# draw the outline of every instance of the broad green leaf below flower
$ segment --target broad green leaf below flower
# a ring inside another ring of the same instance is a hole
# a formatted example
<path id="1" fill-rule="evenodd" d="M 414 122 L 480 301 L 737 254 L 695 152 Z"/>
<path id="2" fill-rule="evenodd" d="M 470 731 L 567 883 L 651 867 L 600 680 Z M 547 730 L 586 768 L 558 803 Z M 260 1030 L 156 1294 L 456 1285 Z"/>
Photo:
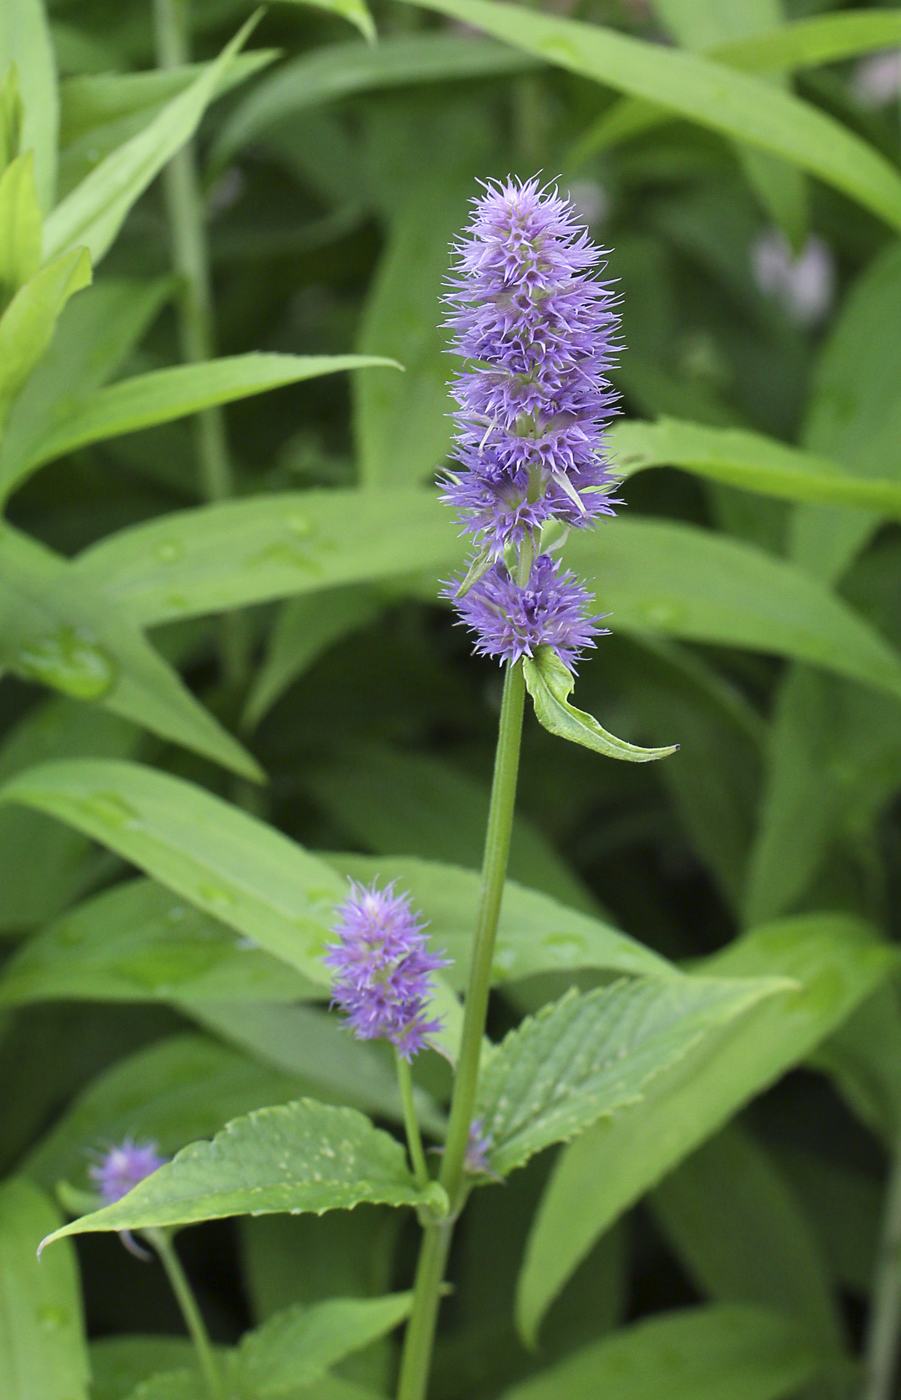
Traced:
<path id="1" fill-rule="evenodd" d="M 576 684 L 573 675 L 548 645 L 537 648 L 534 658 L 525 656 L 522 662 L 526 686 L 533 700 L 536 716 L 543 727 L 558 736 L 580 744 L 608 757 L 631 762 L 646 762 L 667 757 L 676 752 L 678 745 L 661 748 L 643 748 L 618 739 L 604 730 L 594 718 L 569 704 L 568 698 Z"/>
<path id="2" fill-rule="evenodd" d="M 447 1200 L 437 1182 L 420 1192 L 410 1172 L 404 1147 L 354 1109 L 330 1107 L 309 1099 L 263 1109 L 232 1121 L 210 1142 L 195 1142 L 119 1201 L 47 1235 L 44 1245 L 66 1236 L 93 1231 L 137 1230 L 245 1214 L 323 1212 L 334 1209 L 349 1209 L 364 1202 L 401 1206 L 423 1204 L 441 1211 Z"/>

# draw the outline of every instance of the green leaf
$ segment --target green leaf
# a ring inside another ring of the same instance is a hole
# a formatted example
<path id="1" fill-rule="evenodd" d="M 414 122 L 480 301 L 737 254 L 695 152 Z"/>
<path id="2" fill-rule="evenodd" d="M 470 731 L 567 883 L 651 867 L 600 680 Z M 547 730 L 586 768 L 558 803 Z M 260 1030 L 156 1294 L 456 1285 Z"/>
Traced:
<path id="1" fill-rule="evenodd" d="M 41 217 L 34 184 L 33 152 L 29 151 L 9 164 L 0 177 L 0 314 L 4 311 L 13 297 L 37 272 L 40 266 L 41 232 Z"/>
<path id="2" fill-rule="evenodd" d="M 185 90 L 208 68 L 209 64 L 185 64 L 174 68 L 125 73 L 82 73 L 62 83 L 60 90 L 60 158 L 59 181 L 61 195 L 67 195 L 110 153 L 143 130 L 162 110 L 167 102 Z M 213 99 L 235 88 L 280 56 L 277 50 L 259 49 L 236 56 L 221 74 Z"/>
<path id="3" fill-rule="evenodd" d="M 837 122 L 787 93 L 701 56 L 648 43 L 600 26 L 536 13 L 519 6 L 503 5 L 487 0 L 417 0 L 426 8 L 447 14 L 576 74 L 667 107 L 682 117 L 781 157 L 854 198 L 895 228 L 901 228 L 901 178 L 887 160 Z"/>
<path id="4" fill-rule="evenodd" d="M 608 757 L 633 762 L 647 762 L 666 757 L 677 751 L 678 745 L 655 749 L 643 748 L 618 739 L 604 730 L 594 718 L 570 705 L 567 700 L 576 683 L 573 675 L 549 646 L 539 646 L 533 658 L 525 657 L 522 664 L 527 688 L 533 700 L 536 716 L 541 724 L 550 732 L 591 749 Z"/>
<path id="5" fill-rule="evenodd" d="M 98 856 L 84 836 L 36 812 L 0 808 L 0 931 L 19 933 L 50 920 L 83 894 L 101 874 L 101 862 L 109 864 L 107 855 Z M 59 698 L 35 705 L 17 725 L 8 730 L 0 747 L 0 782 L 40 762 L 59 757 L 133 757 L 140 733 L 125 721 L 97 707 Z"/>
<path id="6" fill-rule="evenodd" d="M 654 424 L 628 420 L 615 425 L 609 436 L 618 471 L 625 479 L 646 468 L 665 465 L 683 467 L 705 478 L 784 499 L 866 507 L 897 518 L 901 517 L 901 481 L 886 478 L 874 480 L 857 475 L 825 457 L 800 450 L 763 435 L 739 429 L 718 429 L 665 417 Z"/>
<path id="7" fill-rule="evenodd" d="M 77 248 L 51 263 L 33 276 L 15 295 L 0 319 L 0 433 L 5 425 L 13 400 L 44 354 L 52 338 L 58 317 L 69 298 L 91 282 L 91 261 L 85 248 Z"/>
<path id="8" fill-rule="evenodd" d="M 879 1183 L 866 1172 L 804 1148 L 780 1147 L 775 1154 L 778 1165 L 791 1184 L 818 1239 L 821 1252 L 828 1259 L 836 1284 L 851 1292 L 865 1297 L 873 1281 L 883 1208 L 882 1191 Z"/>
<path id="9" fill-rule="evenodd" d="M 566 546 L 569 563 L 590 580 L 601 612 L 608 614 L 614 631 L 673 635 L 691 640 L 743 647 L 802 659 L 894 694 L 901 694 L 901 661 L 883 639 L 837 597 L 803 572 L 750 545 L 688 525 L 632 518 L 608 521 L 592 533 L 576 532 Z"/>
<path id="10" fill-rule="evenodd" d="M 671 963 L 601 919 L 589 916 L 510 879 L 505 884 L 492 968 L 492 981 L 496 985 L 551 971 L 569 972 L 586 966 L 633 976 L 671 977 L 680 975 Z M 457 991 L 465 989 L 479 894 L 480 874 L 451 865 L 408 857 L 371 857 L 329 854 L 326 858 L 337 870 L 360 881 L 396 881 L 402 889 L 411 891 L 414 905 L 427 912 L 432 946 L 445 950 L 452 962 L 443 975 Z"/>
<path id="11" fill-rule="evenodd" d="M 180 999 L 216 1002 L 247 1001 L 274 1003 L 322 996 L 324 991 L 287 965 L 153 881 L 140 879 L 117 885 L 64 914 L 31 939 L 5 963 L 0 981 L 0 1005 L 12 1006 L 37 1001 L 66 999 L 127 1001 Z M 80 853 L 87 839 L 39 813 L 4 808 L 0 813 L 0 835 L 11 828 L 15 838 L 17 823 L 28 832 L 29 844 L 14 839 L 7 857 L 5 840 L 0 840 L 0 870 L 19 859 L 23 869 L 34 870 L 37 858 L 29 849 L 40 841 L 42 863 L 62 837 L 69 887 L 70 844 Z M 47 895 L 39 888 L 34 897 L 46 900 Z M 0 878 L 4 907 L 8 896 Z M 57 895 L 55 914 L 64 901 Z"/>
<path id="12" fill-rule="evenodd" d="M 495 42 L 449 33 L 388 34 L 375 46 L 349 42 L 320 47 L 287 63 L 256 85 L 226 118 L 213 147 L 212 162 L 223 166 L 237 151 L 250 145 L 268 128 L 301 111 L 361 91 L 447 79 L 455 80 L 526 71 L 536 66 L 535 61 Z"/>
<path id="13" fill-rule="evenodd" d="M 829 1075 L 855 1113 L 891 1151 L 897 1139 L 901 1120 L 901 1011 L 894 982 L 882 985 L 831 1037 L 816 1048 L 810 1059 L 815 1066 Z"/>
<path id="14" fill-rule="evenodd" d="M 103 279 L 67 305 L 59 320 L 52 342 L 15 400 L 0 445 L 0 497 L 7 495 L 30 470 L 30 459 L 39 452 L 41 440 L 55 432 L 82 399 L 93 393 L 115 372 L 140 339 L 174 289 L 173 278 L 156 278 L 137 281 L 122 279 Z M 90 355 L 83 352 L 86 345 L 91 347 Z"/>
<path id="15" fill-rule="evenodd" d="M 138 1385 L 155 1374 L 175 1370 L 192 1370 L 195 1363 L 193 1347 L 187 1337 L 126 1335 L 107 1337 L 91 1341 L 90 1348 L 92 1383 L 91 1400 L 125 1400 Z"/>
<path id="16" fill-rule="evenodd" d="M 141 1383 L 124 1400 L 207 1400 L 208 1394 L 207 1387 L 196 1368 L 182 1368 L 159 1374 Z M 382 1397 L 369 1390 L 335 1376 L 328 1376 L 303 1388 L 303 1400 L 382 1400 Z M 236 1369 L 233 1363 L 229 1368 L 230 1374 L 235 1374 Z"/>
<path id="17" fill-rule="evenodd" d="M 63 1178 L 79 1188 L 89 1185 L 87 1170 L 98 1149 L 127 1137 L 155 1141 L 164 1153 L 174 1152 L 199 1137 L 210 1136 L 236 1115 L 296 1097 L 310 1088 L 300 1076 L 283 1073 L 201 1035 L 186 1033 L 165 1038 L 115 1063 L 92 1081 L 24 1160 L 23 1172 L 50 1190 Z"/>
<path id="18" fill-rule="evenodd" d="M 205 408 L 235 401 L 285 385 L 349 369 L 383 366 L 399 368 L 394 361 L 368 356 L 293 356 L 255 353 L 163 369 L 115 383 L 70 406 L 68 415 L 54 426 L 35 446 L 27 460 L 20 464 L 15 482 L 0 478 L 0 489 L 6 493 L 40 465 L 87 444 L 191 415 Z"/>
<path id="19" fill-rule="evenodd" d="M 0 1393 L 9 1400 L 88 1400 L 89 1371 L 75 1253 L 69 1246 L 43 1268 L 35 1255 L 39 1239 L 58 1224 L 59 1214 L 49 1200 L 30 1182 L 13 1178 L 0 1185 Z"/>
<path id="20" fill-rule="evenodd" d="M 377 37 L 375 25 L 371 14 L 364 0 L 289 0 L 290 3 L 309 5 L 343 17 L 357 28 L 371 44 L 375 44 Z"/>
<path id="21" fill-rule="evenodd" d="M 15 778 L 0 791 L 0 801 L 20 803 L 52 814 L 109 847 L 208 914 L 249 937 L 320 985 L 328 985 L 330 975 L 321 960 L 334 905 L 344 897 L 345 885 L 331 868 L 272 827 L 192 784 L 139 764 L 76 760 L 43 765 Z"/>
<path id="22" fill-rule="evenodd" d="M 161 736 L 191 748 L 256 781 L 262 773 L 253 760 L 187 689 L 177 672 L 156 653 L 139 630 L 113 601 L 102 596 L 86 581 L 74 581 L 71 564 L 8 525 L 0 536 L 0 664 L 23 678 L 45 684 L 74 698 L 99 701 L 108 709 Z"/>
<path id="23" fill-rule="evenodd" d="M 435 1182 L 424 1193 L 419 1191 L 408 1168 L 404 1147 L 354 1109 L 332 1107 L 305 1098 L 294 1103 L 262 1109 L 233 1121 L 211 1141 L 189 1145 L 117 1203 L 75 1221 L 48 1236 L 44 1243 L 72 1234 L 182 1224 L 243 1214 L 293 1213 L 348 1209 L 366 1201 L 397 1206 L 427 1203 L 440 1207 L 443 1194 Z"/>
<path id="24" fill-rule="evenodd" d="M 381 600 L 373 590 L 363 585 L 350 585 L 346 587 L 322 591 L 314 596 L 304 595 L 284 603 L 269 635 L 266 654 L 254 677 L 242 717 L 243 726 L 253 728 L 295 680 L 335 643 L 373 619 L 381 609 Z"/>
<path id="25" fill-rule="evenodd" d="M 342 1022 L 318 1008 L 256 1002 L 252 1004 L 219 1004 L 184 998 L 178 1000 L 183 1009 L 207 1029 L 282 1072 L 300 1077 L 310 1093 L 325 1101 L 346 1104 L 382 1118 L 403 1122 L 403 1111 L 393 1058 L 380 1054 L 381 1047 L 352 1038 Z M 414 1092 L 421 1127 L 442 1137 L 446 1121 L 429 1094 L 417 1088 Z M 325 989 L 315 989 L 320 998 Z"/>
<path id="26" fill-rule="evenodd" d="M 84 579 L 126 605 L 130 617 L 150 626 L 159 622 L 342 585 L 394 577 L 418 570 L 452 568 L 463 551 L 453 519 L 431 493 L 411 490 L 374 494 L 354 491 L 316 490 L 250 498 L 178 512 L 119 532 L 82 553 L 75 567 Z"/>
<path id="27" fill-rule="evenodd" d="M 612 1400 L 659 1400 L 662 1395 L 681 1400 L 782 1400 L 815 1376 L 821 1365 L 794 1324 L 779 1314 L 756 1307 L 713 1306 L 680 1310 L 639 1322 L 568 1357 L 550 1369 L 503 1393 L 502 1400 L 592 1400 L 602 1395 Z"/>
<path id="28" fill-rule="evenodd" d="M 77 246 L 86 246 L 95 265 L 100 261 L 116 237 L 128 211 L 175 152 L 191 139 L 209 102 L 215 97 L 219 84 L 232 59 L 252 32 L 258 18 L 252 17 L 216 59 L 142 131 L 111 153 L 54 209 L 44 225 L 44 255 L 47 261 Z"/>
<path id="29" fill-rule="evenodd" d="M 22 127 L 19 150 L 34 150 L 35 174 L 40 208 L 46 212 L 52 205 L 55 191 L 59 109 L 55 59 L 43 0 L 5 0 L 0 15 L 0 80 L 6 78 L 9 66 L 15 63 L 19 89 L 25 96 Z"/>
<path id="30" fill-rule="evenodd" d="M 401 853 L 480 869 L 490 794 L 487 785 L 437 758 L 372 745 L 348 751 L 338 760 L 304 775 L 303 784 L 317 802 L 360 845 L 381 854 Z M 584 911 L 594 912 L 596 903 L 584 884 L 536 826 L 521 815 L 514 820 L 509 869 L 513 877 Z M 391 791 L 392 801 L 385 803 L 385 791 Z"/>
<path id="31" fill-rule="evenodd" d="M 853 57 L 896 44 L 901 38 L 901 22 L 896 13 L 872 9 L 860 12 L 814 16 L 710 47 L 709 56 L 736 69 L 754 73 L 787 72 Z M 578 140 L 567 157 L 567 167 L 576 168 L 598 150 L 652 129 L 672 119 L 670 112 L 650 101 L 624 99 L 607 110 Z"/>
<path id="32" fill-rule="evenodd" d="M 655 1218 L 696 1285 L 713 1300 L 726 1303 L 758 1303 L 795 1319 L 817 1351 L 840 1353 L 844 1345 L 843 1328 L 816 1240 L 791 1191 L 766 1151 L 736 1125 L 730 1125 L 688 1158 L 656 1188 L 649 1201 Z"/>
<path id="33" fill-rule="evenodd" d="M 702 965 L 705 975 L 716 977 L 788 976 L 800 984 L 798 990 L 769 997 L 720 1030 L 708 1035 L 676 1065 L 673 1074 L 662 1075 L 650 1085 L 640 1103 L 593 1127 L 560 1155 L 533 1224 L 518 1288 L 517 1320 L 524 1337 L 534 1338 L 545 1311 L 594 1242 L 622 1212 L 732 1116 L 748 1100 L 805 1057 L 877 987 L 893 965 L 892 953 L 877 943 L 866 925 L 839 915 L 812 915 L 763 927 L 739 939 Z"/>
<path id="34" fill-rule="evenodd" d="M 275 1315 L 262 1326 L 242 1337 L 238 1353 L 238 1371 L 245 1386 L 256 1397 L 278 1396 L 310 1384 L 347 1356 L 394 1330 L 409 1314 L 412 1298 L 411 1293 L 399 1293 L 371 1299 L 337 1298 L 313 1305 L 299 1303 Z"/>
<path id="35" fill-rule="evenodd" d="M 481 1073 L 475 1110 L 490 1146 L 488 1159 L 493 1170 L 505 1175 L 554 1142 L 570 1140 L 598 1121 L 641 1101 L 646 1085 L 684 1058 L 693 1046 L 762 1000 L 785 991 L 790 984 L 776 979 L 721 980 L 683 978 L 618 982 L 581 996 L 572 990 L 509 1033 Z"/>
<path id="36" fill-rule="evenodd" d="M 360 465 L 361 485 L 394 487 L 414 485 L 433 478 L 451 450 L 453 405 L 447 387 L 450 369 L 441 305 L 453 236 L 467 219 L 467 200 L 471 193 L 471 175 L 460 181 L 445 171 L 414 187 L 402 210 L 392 220 L 388 240 L 365 304 L 356 348 L 363 353 L 385 352 L 399 358 L 407 370 L 402 379 L 386 375 L 356 376 L 354 386 L 354 427 Z"/>
<path id="37" fill-rule="evenodd" d="M 827 337 L 815 369 L 813 389 L 802 436 L 806 449 L 834 460 L 866 487 L 869 477 L 901 483 L 901 321 L 901 245 L 893 244 L 869 265 L 851 289 Z M 813 505 L 800 508 L 792 525 L 791 552 L 796 561 L 816 577 L 835 582 L 877 528 L 878 516 L 869 511 L 844 511 Z"/>

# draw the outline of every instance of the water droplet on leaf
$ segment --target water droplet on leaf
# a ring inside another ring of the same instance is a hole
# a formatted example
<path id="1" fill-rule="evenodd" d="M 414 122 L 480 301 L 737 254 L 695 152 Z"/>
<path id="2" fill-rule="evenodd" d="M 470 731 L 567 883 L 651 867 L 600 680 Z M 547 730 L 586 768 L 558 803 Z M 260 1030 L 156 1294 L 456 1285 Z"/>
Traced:
<path id="1" fill-rule="evenodd" d="M 13 669 L 24 678 L 38 681 L 74 698 L 86 700 L 98 699 L 110 692 L 117 678 L 117 669 L 114 661 L 104 649 L 87 636 L 65 625 L 56 632 L 27 644 L 21 649 L 13 664 Z"/>

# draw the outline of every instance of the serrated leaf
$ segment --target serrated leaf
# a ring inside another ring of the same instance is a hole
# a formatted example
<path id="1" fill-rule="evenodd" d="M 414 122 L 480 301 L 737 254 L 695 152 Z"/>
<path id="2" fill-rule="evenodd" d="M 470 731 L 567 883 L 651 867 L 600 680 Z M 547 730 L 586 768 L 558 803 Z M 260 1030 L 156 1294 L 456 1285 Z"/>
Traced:
<path id="1" fill-rule="evenodd" d="M 647 762 L 667 757 L 677 751 L 678 745 L 661 748 L 643 748 L 620 740 L 603 729 L 594 718 L 569 704 L 568 699 L 576 683 L 573 676 L 550 646 L 539 646 L 533 657 L 524 657 L 522 664 L 526 686 L 532 698 L 537 719 L 549 732 L 591 749 L 608 757 L 631 762 Z"/>
<path id="2" fill-rule="evenodd" d="M 422 7 L 444 13 L 576 74 L 667 107 L 680 116 L 782 158 L 852 196 L 896 229 L 901 228 L 901 179 L 888 161 L 847 129 L 812 106 L 759 80 L 704 57 L 642 41 L 602 26 L 537 13 L 520 6 L 501 5 L 490 0 L 416 0 Z"/>
<path id="3" fill-rule="evenodd" d="M 504 1176 L 553 1142 L 570 1140 L 599 1119 L 640 1100 L 648 1083 L 681 1059 L 712 1030 L 720 1028 L 762 1000 L 786 990 L 791 984 L 781 979 L 722 980 L 683 978 L 676 980 L 619 982 L 581 996 L 573 991 L 511 1031 L 481 1073 L 475 1113 L 490 1144 L 489 1161 L 492 1169 Z"/>
<path id="4" fill-rule="evenodd" d="M 4 427 L 14 399 L 48 347 L 59 316 L 70 297 L 91 283 L 91 265 L 87 250 L 77 248 L 51 262 L 19 289 L 0 319 L 0 432 Z"/>
<path id="5" fill-rule="evenodd" d="M 68 407 L 68 413 L 33 448 L 28 459 L 20 464 L 14 481 L 0 477 L 0 492 L 6 494 L 43 463 L 94 442 L 192 415 L 206 408 L 235 401 L 282 386 L 341 371 L 375 366 L 401 368 L 393 361 L 374 356 L 300 356 L 253 353 L 163 369 L 120 381 Z"/>
<path id="6" fill-rule="evenodd" d="M 661 1395 L 680 1400 L 782 1400 L 816 1375 L 822 1363 L 796 1326 L 776 1312 L 744 1306 L 713 1306 L 678 1310 L 643 1320 L 571 1355 L 548 1370 L 503 1393 L 501 1400 L 593 1400 L 602 1394 L 613 1400 L 660 1400 Z"/>
<path id="7" fill-rule="evenodd" d="M 288 62 L 257 85 L 226 118 L 213 146 L 213 164 L 224 165 L 238 150 L 247 147 L 271 126 L 300 111 L 356 92 L 444 79 L 456 79 L 525 71 L 535 66 L 534 60 L 498 43 L 461 35 L 431 32 L 387 35 L 375 46 L 345 43 L 323 46 Z"/>
<path id="8" fill-rule="evenodd" d="M 409 1171 L 404 1147 L 354 1109 L 330 1107 L 307 1098 L 288 1104 L 263 1109 L 233 1121 L 210 1142 L 195 1142 L 113 1205 L 75 1221 L 46 1237 L 45 1244 L 68 1235 L 96 1231 L 132 1230 L 247 1214 L 323 1212 L 333 1209 L 349 1209 L 365 1201 L 397 1206 L 427 1203 L 440 1206 L 443 1194 L 435 1182 L 421 1193 Z"/>
<path id="9" fill-rule="evenodd" d="M 312 1305 L 299 1303 L 275 1315 L 260 1327 L 242 1337 L 237 1359 L 238 1374 L 250 1393 L 262 1400 L 282 1395 L 310 1384 L 347 1356 L 394 1330 L 409 1314 L 413 1294 L 399 1293 L 370 1299 L 336 1298 Z"/>
<path id="10" fill-rule="evenodd" d="M 112 244 L 130 208 L 175 152 L 191 139 L 209 102 L 213 99 L 224 72 L 257 23 L 256 15 L 249 20 L 213 63 L 209 64 L 189 88 L 171 101 L 149 126 L 105 158 L 53 211 L 44 225 L 44 256 L 47 261 L 76 246 L 87 246 L 93 263 L 98 263 Z"/>
<path id="11" fill-rule="evenodd" d="M 505 884 L 492 968 L 492 982 L 499 985 L 545 972 L 564 972 L 590 967 L 636 976 L 677 977 L 681 975 L 671 963 L 600 918 L 594 917 L 510 879 Z M 339 871 L 365 883 L 397 880 L 399 887 L 412 893 L 414 905 L 427 913 L 430 941 L 435 948 L 444 949 L 452 962 L 443 975 L 457 991 L 465 989 L 479 896 L 480 874 L 454 865 L 400 856 L 383 857 L 329 854 L 325 859 Z"/>
<path id="12" fill-rule="evenodd" d="M 89 1372 L 76 1259 L 69 1245 L 56 1259 L 48 1259 L 49 1268 L 42 1267 L 35 1254 L 38 1240 L 59 1222 L 59 1212 L 35 1185 L 15 1177 L 0 1185 L 0 1395 L 9 1400 L 87 1400 Z"/>
<path id="13" fill-rule="evenodd" d="M 71 564 L 31 538 L 7 525 L 0 534 L 0 666 L 77 699 L 94 701 L 166 739 L 185 745 L 249 778 L 259 780 L 261 772 L 255 762 L 186 687 L 177 672 L 150 646 L 137 626 L 111 600 L 100 595 L 89 583 L 73 579 Z"/>
<path id="14" fill-rule="evenodd" d="M 715 977 L 785 976 L 799 982 L 799 988 L 766 999 L 697 1044 L 673 1070 L 650 1084 L 641 1103 L 593 1126 L 559 1157 L 534 1222 L 518 1286 L 517 1320 L 524 1337 L 533 1338 L 551 1301 L 596 1239 L 629 1205 L 733 1115 L 745 1102 L 802 1059 L 886 978 L 895 960 L 865 923 L 838 915 L 812 915 L 763 927 L 734 941 L 726 950 L 703 964 L 704 974 Z"/>
<path id="15" fill-rule="evenodd" d="M 258 943 L 323 987 L 329 984 L 329 972 L 320 959 L 336 904 L 344 898 L 346 886 L 332 869 L 282 833 L 191 783 L 139 764 L 75 760 L 43 765 L 15 778 L 0 791 L 0 801 L 18 803 L 50 813 L 103 843 L 205 912 Z"/>
<path id="16" fill-rule="evenodd" d="M 172 1153 L 198 1138 L 212 1135 L 238 1114 L 295 1098 L 313 1087 L 300 1076 L 277 1070 L 205 1036 L 186 1033 L 165 1038 L 118 1061 L 95 1078 L 75 1099 L 62 1117 L 26 1156 L 22 1169 L 29 1177 L 51 1190 L 61 1178 L 80 1188 L 90 1185 L 86 1172 L 98 1151 L 127 1137 L 155 1141 L 163 1153 Z"/>
<path id="17" fill-rule="evenodd" d="M 0 1005 L 17 1005 L 36 1001 L 69 999 L 126 1001 L 188 999 L 225 1003 L 231 1000 L 276 1003 L 323 996 L 323 990 L 286 964 L 152 880 L 140 879 L 120 884 L 68 911 L 21 946 L 4 966 L 0 984 Z M 17 821 L 45 844 L 64 833 L 81 848 L 84 838 L 39 814 L 10 810 L 0 815 L 0 831 Z M 23 859 L 18 843 L 14 851 Z"/>

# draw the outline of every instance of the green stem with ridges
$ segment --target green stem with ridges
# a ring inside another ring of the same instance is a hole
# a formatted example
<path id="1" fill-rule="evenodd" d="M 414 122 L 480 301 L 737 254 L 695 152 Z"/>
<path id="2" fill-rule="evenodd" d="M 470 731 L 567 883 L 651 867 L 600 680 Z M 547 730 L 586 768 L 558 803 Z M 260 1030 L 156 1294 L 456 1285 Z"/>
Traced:
<path id="1" fill-rule="evenodd" d="M 423 1191 L 430 1181 L 414 1101 L 412 1076 L 410 1063 L 396 1050 L 395 1055 L 408 1146 L 415 1180 L 419 1189 Z"/>
<path id="2" fill-rule="evenodd" d="M 222 1377 L 207 1330 L 189 1282 L 180 1262 L 169 1234 L 165 1229 L 147 1229 L 141 1233 L 153 1247 L 158 1255 L 172 1287 L 194 1347 L 210 1400 L 226 1400 Z"/>
<path id="3" fill-rule="evenodd" d="M 514 815 L 525 693 L 522 665 L 518 662 L 506 668 L 476 925 L 465 1004 L 461 1043 L 440 1180 L 452 1205 L 450 1220 L 425 1227 L 414 1288 L 413 1307 L 405 1338 L 397 1400 L 425 1400 L 442 1283 L 455 1220 L 466 1198 L 465 1162 L 476 1095 L 482 1042 L 485 1029 L 496 935 L 507 869 Z"/>

